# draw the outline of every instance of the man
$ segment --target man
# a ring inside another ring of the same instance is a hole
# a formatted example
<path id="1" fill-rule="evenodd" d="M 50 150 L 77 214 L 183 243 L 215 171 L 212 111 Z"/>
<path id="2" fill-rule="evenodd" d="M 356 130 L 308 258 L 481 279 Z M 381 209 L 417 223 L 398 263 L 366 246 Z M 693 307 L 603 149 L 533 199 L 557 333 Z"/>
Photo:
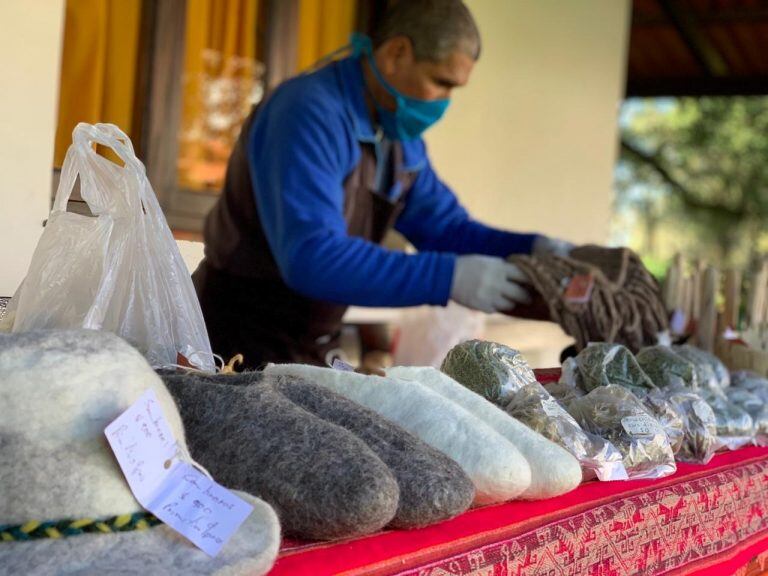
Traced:
<path id="1" fill-rule="evenodd" d="M 214 350 L 226 357 L 243 352 L 248 366 L 257 367 L 266 362 L 324 363 L 327 352 L 335 347 L 347 305 L 390 307 L 446 304 L 449 299 L 484 312 L 507 311 L 530 297 L 519 284 L 526 276 L 503 259 L 513 253 L 567 250 L 567 244 L 534 234 L 520 234 L 493 229 L 472 220 L 431 167 L 421 134 L 444 114 L 453 90 L 465 85 L 480 54 L 480 36 L 470 12 L 460 0 L 410 0 L 398 2 L 388 11 L 372 39 L 354 37 L 352 56 L 285 82 L 248 117 L 231 157 L 222 196 L 207 219 L 205 229 L 205 259 L 193 276 Z M 415 255 L 389 251 L 378 244 L 393 226 L 419 250 Z"/>

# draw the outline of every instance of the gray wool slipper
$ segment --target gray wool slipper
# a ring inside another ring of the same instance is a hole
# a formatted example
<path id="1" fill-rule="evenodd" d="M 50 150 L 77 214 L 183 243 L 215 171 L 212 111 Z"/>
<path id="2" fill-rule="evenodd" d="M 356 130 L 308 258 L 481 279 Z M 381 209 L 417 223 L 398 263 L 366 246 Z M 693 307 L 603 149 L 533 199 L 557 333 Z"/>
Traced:
<path id="1" fill-rule="evenodd" d="M 429 446 L 408 432 L 372 411 L 329 390 L 304 380 L 292 377 L 271 376 L 264 379 L 261 385 L 272 385 L 286 397 L 309 412 L 326 421 L 343 427 L 365 442 L 389 468 L 399 484 L 400 498 L 397 513 L 389 526 L 395 528 L 415 528 L 438 522 L 456 516 L 469 508 L 475 496 L 474 487 L 470 479 L 457 463 L 441 452 Z"/>
<path id="2" fill-rule="evenodd" d="M 209 377 L 188 374 L 181 376 L 162 376 L 179 408 L 187 435 L 187 440 L 192 456 L 224 485 L 258 495 L 276 509 L 285 533 L 302 538 L 327 540 L 357 536 L 377 531 L 391 522 L 397 510 L 399 498 L 398 484 L 386 464 L 361 440 L 344 428 L 325 421 L 294 404 L 271 385 L 237 386 L 213 383 Z"/>

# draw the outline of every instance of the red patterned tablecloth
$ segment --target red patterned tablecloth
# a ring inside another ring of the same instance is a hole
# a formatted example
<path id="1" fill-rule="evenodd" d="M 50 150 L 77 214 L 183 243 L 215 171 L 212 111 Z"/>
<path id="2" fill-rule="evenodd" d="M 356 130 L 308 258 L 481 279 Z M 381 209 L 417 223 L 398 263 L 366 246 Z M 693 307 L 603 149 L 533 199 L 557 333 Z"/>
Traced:
<path id="1" fill-rule="evenodd" d="M 312 544 L 286 541 L 271 576 L 374 575 L 425 576 L 505 576 L 540 575 L 597 576 L 685 574 L 757 576 L 768 562 L 768 448 L 751 447 L 716 456 L 707 466 L 679 464 L 676 474 L 654 481 L 590 482 L 561 497 L 535 502 L 519 501 L 472 510 L 452 520 L 418 530 L 388 531 L 362 538 L 334 543 Z M 538 373 L 540 380 L 547 381 L 546 373 Z"/>

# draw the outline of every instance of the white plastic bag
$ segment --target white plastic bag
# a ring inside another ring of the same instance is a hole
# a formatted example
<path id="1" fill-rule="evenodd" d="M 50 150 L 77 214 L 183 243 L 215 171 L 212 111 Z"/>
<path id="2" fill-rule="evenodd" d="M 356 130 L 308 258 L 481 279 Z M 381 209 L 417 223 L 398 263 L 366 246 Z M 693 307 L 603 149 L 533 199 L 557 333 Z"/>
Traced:
<path id="1" fill-rule="evenodd" d="M 66 155 L 54 204 L 47 224 L 34 253 L 27 275 L 9 304 L 7 320 L 12 322 L 13 332 L 41 329 L 86 328 L 115 332 L 139 349 L 155 367 L 177 363 L 178 353 L 202 370 L 214 370 L 215 366 L 201 310 L 190 277 L 141 163 L 135 155 L 129 138 L 114 125 L 79 123 L 73 132 L 73 142 Z M 79 175 L 81 195 L 94 217 L 66 212 L 67 203 Z M 100 144 L 113 150 L 124 163 L 123 168 L 96 153 L 93 144 Z"/>

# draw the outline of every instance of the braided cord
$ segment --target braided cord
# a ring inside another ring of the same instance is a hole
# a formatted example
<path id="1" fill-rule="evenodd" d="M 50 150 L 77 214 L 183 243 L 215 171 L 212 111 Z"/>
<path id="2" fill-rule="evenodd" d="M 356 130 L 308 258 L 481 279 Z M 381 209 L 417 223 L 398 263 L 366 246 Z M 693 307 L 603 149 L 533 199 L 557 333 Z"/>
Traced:
<path id="1" fill-rule="evenodd" d="M 147 529 L 162 523 L 153 515 L 144 511 L 131 514 L 118 515 L 102 519 L 83 518 L 79 519 L 67 519 L 55 521 L 29 521 L 23 524 L 11 525 L 0 525 L 0 541 L 23 541 L 47 538 L 55 539 L 89 533 L 107 533 L 124 532 Z"/>

